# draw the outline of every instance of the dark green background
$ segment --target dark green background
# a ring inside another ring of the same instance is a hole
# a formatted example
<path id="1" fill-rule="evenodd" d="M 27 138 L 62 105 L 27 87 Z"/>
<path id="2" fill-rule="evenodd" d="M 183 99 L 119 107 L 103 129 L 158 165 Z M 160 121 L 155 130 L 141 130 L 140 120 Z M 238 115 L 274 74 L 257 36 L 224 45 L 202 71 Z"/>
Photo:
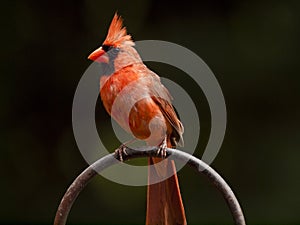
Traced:
<path id="1" fill-rule="evenodd" d="M 300 1 L 239 1 L 235 0 L 177 1 L 101 1 L 91 0 L 81 1 L 61 0 L 29 1 L 1 1 L 1 94 L 1 147 L 0 224 L 51 224 L 61 197 L 72 180 L 87 166 L 76 145 L 72 131 L 71 114 L 73 95 L 79 80 L 91 62 L 87 58 L 88 54 L 102 43 L 115 10 L 123 16 L 129 32 L 135 40 L 158 39 L 177 43 L 190 49 L 200 56 L 210 67 L 221 85 L 225 97 L 228 113 L 228 124 L 225 138 L 221 151 L 212 165 L 228 182 L 237 194 L 249 224 L 300 224 L 300 173 L 299 88 L 299 45 Z M 73 224 L 144 224 L 146 188 L 118 185 L 98 176 L 82 193 L 71 211 L 69 222 Z M 179 174 L 189 224 L 230 224 L 232 219 L 223 199 L 207 181 L 189 168 L 184 168 Z M 169 66 L 153 63 L 147 64 L 159 74 L 175 80 L 188 90 L 198 108 L 202 125 L 199 147 L 195 154 L 200 157 L 208 139 L 210 123 L 209 109 L 202 91 L 182 72 Z M 96 118 L 99 130 L 105 130 L 108 147 L 114 150 L 119 144 L 112 136 L 109 119 L 99 101 Z"/>

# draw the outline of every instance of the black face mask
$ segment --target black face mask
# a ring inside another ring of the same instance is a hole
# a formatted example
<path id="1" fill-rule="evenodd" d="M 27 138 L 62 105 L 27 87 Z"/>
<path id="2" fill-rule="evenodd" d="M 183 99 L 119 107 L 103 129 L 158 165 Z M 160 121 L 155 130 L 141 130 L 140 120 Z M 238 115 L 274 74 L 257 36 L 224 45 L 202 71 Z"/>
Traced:
<path id="1" fill-rule="evenodd" d="M 109 58 L 109 62 L 107 63 L 101 63 L 101 67 L 103 68 L 103 74 L 106 75 L 110 75 L 114 73 L 115 72 L 114 63 L 115 60 L 120 50 L 119 48 L 107 45 L 102 45 L 102 49 L 105 51 Z"/>

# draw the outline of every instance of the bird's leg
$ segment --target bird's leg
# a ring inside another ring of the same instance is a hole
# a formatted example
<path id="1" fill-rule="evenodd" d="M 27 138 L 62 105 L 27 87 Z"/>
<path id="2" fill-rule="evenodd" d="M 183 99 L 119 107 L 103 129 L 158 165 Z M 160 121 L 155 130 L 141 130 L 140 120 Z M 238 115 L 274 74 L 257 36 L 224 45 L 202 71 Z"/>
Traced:
<path id="1" fill-rule="evenodd" d="M 161 158 L 166 158 L 167 154 L 167 150 L 166 152 L 167 146 L 167 138 L 165 135 L 165 137 L 161 143 L 158 147 L 156 154 L 161 156 Z"/>
<path id="2" fill-rule="evenodd" d="M 124 155 L 128 155 L 126 151 L 127 145 L 136 141 L 136 138 L 133 139 L 128 141 L 120 145 L 115 151 L 115 157 L 121 161 L 122 163 L 123 161 L 123 157 Z"/>
<path id="3" fill-rule="evenodd" d="M 128 155 L 126 151 L 126 147 L 127 148 L 125 144 L 121 144 L 115 151 L 115 158 L 119 159 L 122 163 L 123 161 L 123 157 L 124 155 Z"/>

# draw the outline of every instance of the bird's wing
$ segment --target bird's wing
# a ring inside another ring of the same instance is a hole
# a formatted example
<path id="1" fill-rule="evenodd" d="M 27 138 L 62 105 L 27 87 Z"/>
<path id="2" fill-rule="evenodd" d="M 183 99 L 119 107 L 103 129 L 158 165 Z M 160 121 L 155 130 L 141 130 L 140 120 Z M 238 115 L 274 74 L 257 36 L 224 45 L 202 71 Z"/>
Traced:
<path id="1" fill-rule="evenodd" d="M 159 106 L 164 116 L 174 129 L 173 132 L 173 136 L 175 139 L 175 143 L 179 145 L 179 146 L 183 146 L 183 139 L 182 135 L 184 131 L 183 125 L 182 124 L 178 118 L 178 117 L 172 105 L 171 101 L 172 97 L 168 90 L 166 88 L 161 82 L 159 77 L 155 73 L 151 71 L 152 73 L 151 75 L 153 80 L 152 85 L 152 86 L 148 88 L 151 90 L 151 97 L 155 103 Z"/>

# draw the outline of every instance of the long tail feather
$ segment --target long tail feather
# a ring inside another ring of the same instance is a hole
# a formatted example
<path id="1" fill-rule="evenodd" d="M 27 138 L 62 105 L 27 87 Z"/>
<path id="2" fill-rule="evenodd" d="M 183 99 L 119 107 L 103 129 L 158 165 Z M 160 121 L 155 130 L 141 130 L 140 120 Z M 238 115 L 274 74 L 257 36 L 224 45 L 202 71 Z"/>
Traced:
<path id="1" fill-rule="evenodd" d="M 170 172 L 174 175 L 159 183 L 148 185 L 147 202 L 147 208 L 146 225 L 185 225 L 187 224 L 182 200 L 180 192 L 178 180 L 174 161 L 166 159 L 161 169 L 166 170 L 168 175 Z M 160 169 L 155 166 L 149 167 L 148 181 L 151 183 L 161 176 Z M 152 165 L 163 160 L 159 158 L 149 158 L 149 165 Z"/>

